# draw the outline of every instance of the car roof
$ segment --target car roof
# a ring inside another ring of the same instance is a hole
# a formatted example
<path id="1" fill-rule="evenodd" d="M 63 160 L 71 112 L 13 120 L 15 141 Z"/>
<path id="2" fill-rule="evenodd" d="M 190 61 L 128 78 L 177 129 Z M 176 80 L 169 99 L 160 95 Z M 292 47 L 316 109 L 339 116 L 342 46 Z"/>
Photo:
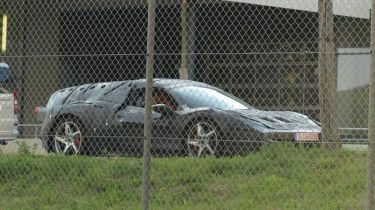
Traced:
<path id="1" fill-rule="evenodd" d="M 153 87 L 161 88 L 170 89 L 178 87 L 194 86 L 201 87 L 206 87 L 213 88 L 213 87 L 207 84 L 190 80 L 172 79 L 157 78 L 153 79 Z M 145 87 L 146 84 L 146 80 L 144 79 L 140 79 L 138 80 L 134 80 L 132 81 L 136 88 L 137 87 Z"/>
<path id="2" fill-rule="evenodd" d="M 172 79 L 156 78 L 154 79 L 153 80 L 153 87 L 170 89 L 173 88 L 180 87 L 193 86 L 206 87 L 215 88 L 207 84 L 190 80 Z M 131 82 L 133 87 L 137 88 L 141 88 L 146 86 L 146 79 L 138 79 L 136 80 L 131 80 L 117 81 L 107 82 L 91 83 L 75 86 L 68 87 L 55 91 L 58 92 L 62 92 L 65 90 L 72 90 L 76 88 L 80 88 L 88 85 L 95 86 L 102 85 L 106 85 L 106 89 L 109 89 L 118 84 L 120 84 L 126 82 Z"/>
<path id="3" fill-rule="evenodd" d="M 139 79 L 137 80 L 132 80 L 116 81 L 108 82 L 92 83 L 64 88 L 56 91 L 51 97 L 55 98 L 54 101 L 58 97 L 61 102 L 66 103 L 64 102 L 72 103 L 79 100 L 83 94 L 87 95 L 87 99 L 85 96 L 85 100 L 96 99 L 100 98 L 108 92 L 111 92 L 112 89 L 116 89 L 120 85 L 121 87 L 123 83 L 126 87 L 123 88 L 128 88 L 132 87 L 137 88 L 144 88 L 146 84 L 146 79 Z M 171 79 L 161 79 L 157 78 L 153 80 L 153 87 L 167 89 L 171 89 L 179 87 L 195 86 L 196 87 L 205 87 L 215 89 L 217 89 L 207 84 L 193 81 L 189 80 Z"/>

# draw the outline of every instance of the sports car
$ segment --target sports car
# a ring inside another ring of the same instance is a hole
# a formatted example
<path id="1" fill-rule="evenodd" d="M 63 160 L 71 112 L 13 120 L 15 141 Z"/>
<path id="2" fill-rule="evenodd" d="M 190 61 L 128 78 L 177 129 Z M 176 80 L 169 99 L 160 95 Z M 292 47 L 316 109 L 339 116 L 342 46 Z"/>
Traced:
<path id="1" fill-rule="evenodd" d="M 151 141 L 152 151 L 156 154 L 179 154 L 193 157 L 231 155 L 244 155 L 257 150 L 265 143 L 277 141 L 284 141 L 308 143 L 320 142 L 320 127 L 319 123 L 302 114 L 288 111 L 262 111 L 251 106 L 235 96 L 217 88 L 204 83 L 187 80 L 167 79 L 154 79 L 152 99 L 153 104 L 152 119 L 152 137 Z M 44 147 L 47 151 L 64 154 L 89 154 L 100 155 L 106 152 L 119 154 L 142 155 L 144 126 L 145 102 L 145 80 L 138 80 L 120 81 L 88 84 L 66 88 L 53 93 L 45 107 L 40 106 L 35 109 L 36 118 L 42 122 L 41 139 Z"/>

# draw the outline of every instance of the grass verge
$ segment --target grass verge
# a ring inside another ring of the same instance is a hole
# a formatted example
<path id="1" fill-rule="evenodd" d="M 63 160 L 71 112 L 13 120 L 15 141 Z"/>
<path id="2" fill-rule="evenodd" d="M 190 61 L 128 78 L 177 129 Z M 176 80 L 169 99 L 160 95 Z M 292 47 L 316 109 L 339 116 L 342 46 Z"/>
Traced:
<path id="1" fill-rule="evenodd" d="M 152 160 L 152 193 L 151 209 L 333 209 L 363 209 L 365 191 L 366 169 L 366 153 L 362 152 L 338 150 L 328 151 L 321 149 L 309 149 L 297 148 L 291 145 L 267 145 L 260 151 L 244 157 L 212 158 L 197 159 L 176 157 L 170 158 L 157 158 Z M 27 154 L 21 155 L 1 155 L 0 162 L 0 209 L 140 209 L 142 189 L 142 160 L 138 158 L 98 158 L 79 156 L 66 157 L 60 156 L 38 156 Z"/>

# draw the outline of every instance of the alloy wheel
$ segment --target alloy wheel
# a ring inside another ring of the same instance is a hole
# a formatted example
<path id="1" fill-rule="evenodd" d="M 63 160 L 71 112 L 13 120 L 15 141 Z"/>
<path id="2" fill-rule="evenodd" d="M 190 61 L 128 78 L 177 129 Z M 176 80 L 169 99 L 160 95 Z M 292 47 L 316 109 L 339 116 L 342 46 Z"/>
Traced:
<path id="1" fill-rule="evenodd" d="M 68 121 L 60 124 L 57 128 L 54 137 L 55 151 L 58 153 L 66 155 L 71 155 L 78 154 L 81 148 L 82 140 L 82 134 L 79 127 L 76 123 Z"/>
<path id="2" fill-rule="evenodd" d="M 187 142 L 187 144 L 189 156 L 198 158 L 206 155 L 213 156 L 215 155 L 215 151 L 217 144 L 217 132 L 213 126 L 207 123 L 197 123 L 190 129 L 189 136 Z"/>

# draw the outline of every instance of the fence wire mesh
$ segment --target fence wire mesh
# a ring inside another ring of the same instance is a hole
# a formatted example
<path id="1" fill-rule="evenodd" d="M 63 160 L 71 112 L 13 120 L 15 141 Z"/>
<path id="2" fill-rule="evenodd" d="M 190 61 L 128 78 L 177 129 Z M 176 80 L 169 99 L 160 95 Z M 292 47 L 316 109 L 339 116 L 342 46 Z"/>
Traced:
<path id="1" fill-rule="evenodd" d="M 147 0 L 0 0 L 0 156 L 0 209 L 194 209 L 364 209 L 366 199 L 366 189 L 369 105 L 369 82 L 373 48 L 371 44 L 371 0 L 288 0 L 278 1 L 256 0 L 167 0 L 153 1 L 156 7 L 150 8 Z M 150 84 L 146 79 L 147 70 L 153 76 Z M 151 164 L 147 163 L 148 150 L 151 156 Z M 145 91 L 148 84 L 152 86 L 150 92 Z M 150 9 L 156 16 L 149 18 Z"/>

